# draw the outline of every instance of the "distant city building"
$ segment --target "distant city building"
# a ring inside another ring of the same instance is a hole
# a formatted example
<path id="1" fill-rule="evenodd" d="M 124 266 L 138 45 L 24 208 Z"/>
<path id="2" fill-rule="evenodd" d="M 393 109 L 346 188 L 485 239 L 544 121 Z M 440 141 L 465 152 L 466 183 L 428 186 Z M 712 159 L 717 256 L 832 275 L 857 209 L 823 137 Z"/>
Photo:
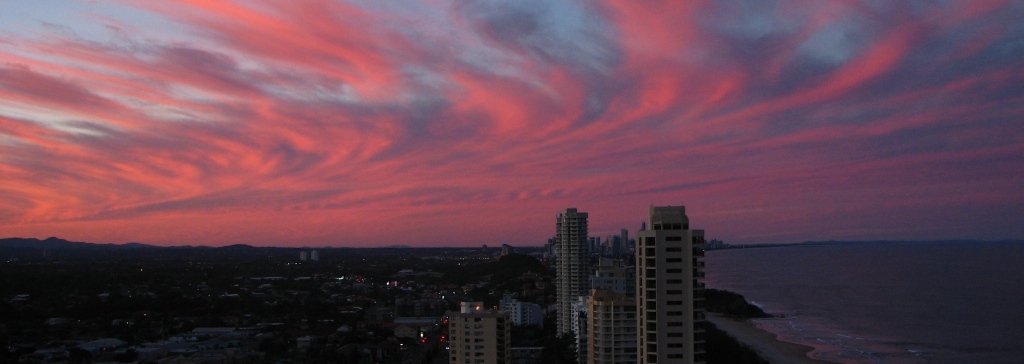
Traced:
<path id="1" fill-rule="evenodd" d="M 591 289 L 607 290 L 625 295 L 631 297 L 635 297 L 636 277 L 635 268 L 631 266 L 625 266 L 622 260 L 604 258 L 600 258 L 594 273 L 591 277 Z"/>
<path id="2" fill-rule="evenodd" d="M 578 211 L 574 208 L 569 208 L 565 212 L 557 214 L 556 227 L 556 234 L 557 266 L 556 273 L 558 310 L 557 330 L 558 334 L 572 333 L 572 318 L 573 306 L 580 296 L 585 296 L 589 291 L 589 250 L 587 213 Z"/>
<path id="3" fill-rule="evenodd" d="M 622 229 L 620 237 L 621 239 L 618 246 L 613 247 L 613 254 L 617 255 L 626 254 L 627 252 L 627 247 L 629 244 L 629 233 L 627 229 Z"/>
<path id="4" fill-rule="evenodd" d="M 401 317 L 427 317 L 440 318 L 446 313 L 448 306 L 447 301 L 438 298 L 434 299 L 411 299 L 397 298 L 395 302 L 394 314 L 396 318 Z"/>
<path id="5" fill-rule="evenodd" d="M 704 230 L 690 230 L 684 206 L 652 206 L 649 210 L 650 230 L 639 231 L 636 250 L 638 321 L 637 362 L 642 363 L 703 363 L 705 359 L 703 320 L 704 316 L 703 274 Z"/>
<path id="6" fill-rule="evenodd" d="M 529 302 L 523 302 L 514 298 L 509 294 L 505 294 L 499 302 L 499 308 L 500 310 L 509 312 L 513 325 L 517 326 L 536 325 L 542 329 L 545 315 L 543 307 L 537 304 Z"/>
<path id="7" fill-rule="evenodd" d="M 513 253 L 515 251 L 514 250 L 510 245 L 506 244 L 503 243 L 501 249 L 500 256 L 504 257 L 509 255 Z"/>
<path id="8" fill-rule="evenodd" d="M 593 289 L 587 300 L 587 327 L 589 334 L 586 342 L 587 348 L 581 351 L 586 353 L 585 363 L 592 364 L 628 364 L 637 362 L 637 308 L 636 301 L 624 294 L 609 290 Z"/>
<path id="9" fill-rule="evenodd" d="M 460 311 L 449 313 L 449 363 L 463 364 L 467 363 L 476 364 L 505 364 L 510 363 L 511 347 L 511 327 L 508 312 L 484 310 L 482 302 L 461 302 Z"/>
<path id="10" fill-rule="evenodd" d="M 714 239 L 712 239 L 707 241 L 705 248 L 705 250 L 725 249 L 729 247 L 729 245 L 724 243 L 722 240 Z"/>
<path id="11" fill-rule="evenodd" d="M 319 251 L 315 250 L 307 251 L 308 250 L 303 250 L 299 252 L 299 260 L 304 262 L 307 261 L 320 261 Z"/>

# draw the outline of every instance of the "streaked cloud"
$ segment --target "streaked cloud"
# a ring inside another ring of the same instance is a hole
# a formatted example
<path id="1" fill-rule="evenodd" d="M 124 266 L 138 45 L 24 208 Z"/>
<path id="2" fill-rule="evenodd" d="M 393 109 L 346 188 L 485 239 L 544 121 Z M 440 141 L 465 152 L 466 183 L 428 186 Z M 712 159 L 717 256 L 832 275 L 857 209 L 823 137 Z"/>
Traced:
<path id="1" fill-rule="evenodd" d="M 1013 1 L 700 1 L 640 3 L 629 1 L 435 1 L 404 3 L 308 1 L 285 2 L 207 1 L 21 4 L 0 19 L 0 230 L 4 236 L 59 236 L 75 240 L 167 244 L 345 245 L 538 245 L 553 233 L 553 215 L 569 206 L 590 212 L 594 237 L 637 228 L 649 204 L 687 204 L 694 225 L 727 242 L 746 243 L 836 239 L 1024 238 L 1024 224 L 1009 217 L 1024 214 L 1024 195 L 1019 193 L 1024 163 L 1024 5 Z M 55 8 L 63 6 L 75 16 L 54 18 Z"/>

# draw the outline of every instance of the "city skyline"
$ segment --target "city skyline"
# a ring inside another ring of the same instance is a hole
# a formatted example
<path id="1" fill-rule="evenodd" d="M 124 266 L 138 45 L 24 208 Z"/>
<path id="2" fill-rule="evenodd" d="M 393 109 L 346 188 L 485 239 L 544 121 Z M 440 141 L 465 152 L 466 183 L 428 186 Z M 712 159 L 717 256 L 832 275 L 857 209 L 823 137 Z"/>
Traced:
<path id="1" fill-rule="evenodd" d="M 0 237 L 59 238 L 75 241 L 164 245 L 345 246 L 539 246 L 552 236 L 551 218 L 570 206 L 589 213 L 589 234 L 599 237 L 637 230 L 649 205 L 687 205 L 694 223 L 729 244 L 786 243 L 813 240 L 875 240 L 1024 239 L 1022 179 L 1024 170 L 1024 4 L 1013 1 L 824 2 L 809 0 L 635 3 L 619 1 L 450 1 L 386 3 L 357 1 L 4 2 L 0 20 Z"/>

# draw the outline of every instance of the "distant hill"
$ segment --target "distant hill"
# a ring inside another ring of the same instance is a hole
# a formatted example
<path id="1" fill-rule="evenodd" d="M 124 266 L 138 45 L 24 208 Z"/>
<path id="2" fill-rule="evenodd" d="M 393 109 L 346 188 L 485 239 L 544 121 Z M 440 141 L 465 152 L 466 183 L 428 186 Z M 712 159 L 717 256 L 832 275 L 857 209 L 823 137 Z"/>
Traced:
<path id="1" fill-rule="evenodd" d="M 220 247 L 219 249 L 231 250 L 232 249 L 254 249 L 255 247 L 245 244 L 233 244 L 235 245 L 231 245 Z"/>
<path id="2" fill-rule="evenodd" d="M 121 245 L 113 244 L 97 244 L 81 242 L 75 242 L 62 239 L 55 237 L 50 237 L 42 240 L 34 238 L 6 238 L 0 239 L 0 248 L 26 248 L 49 249 L 81 249 L 104 248 L 132 248 L 136 249 L 145 248 L 153 248 L 156 246 L 138 243 L 129 243 Z"/>

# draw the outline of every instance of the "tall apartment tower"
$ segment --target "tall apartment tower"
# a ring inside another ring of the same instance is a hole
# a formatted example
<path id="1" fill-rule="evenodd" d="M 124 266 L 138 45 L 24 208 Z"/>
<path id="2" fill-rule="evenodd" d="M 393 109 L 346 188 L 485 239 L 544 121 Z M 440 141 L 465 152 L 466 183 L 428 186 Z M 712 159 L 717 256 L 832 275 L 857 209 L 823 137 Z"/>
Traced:
<path id="1" fill-rule="evenodd" d="M 505 364 L 511 362 L 511 325 L 508 312 L 500 311 L 484 310 L 482 302 L 462 302 L 460 306 L 460 312 L 449 312 L 449 362 L 461 364 L 467 363 L 478 364 Z"/>
<path id="2" fill-rule="evenodd" d="M 556 274 L 558 310 L 557 332 L 561 334 L 573 332 L 572 312 L 574 304 L 578 301 L 578 297 L 589 294 L 590 284 L 588 226 L 587 222 L 588 214 L 584 212 L 579 212 L 574 208 L 569 208 L 557 216 L 556 227 L 557 269 Z"/>
<path id="3" fill-rule="evenodd" d="M 690 230 L 684 206 L 652 206 L 649 210 L 649 229 L 638 232 L 636 253 L 638 322 L 637 363 L 703 363 L 705 359 L 703 278 L 704 230 Z"/>

